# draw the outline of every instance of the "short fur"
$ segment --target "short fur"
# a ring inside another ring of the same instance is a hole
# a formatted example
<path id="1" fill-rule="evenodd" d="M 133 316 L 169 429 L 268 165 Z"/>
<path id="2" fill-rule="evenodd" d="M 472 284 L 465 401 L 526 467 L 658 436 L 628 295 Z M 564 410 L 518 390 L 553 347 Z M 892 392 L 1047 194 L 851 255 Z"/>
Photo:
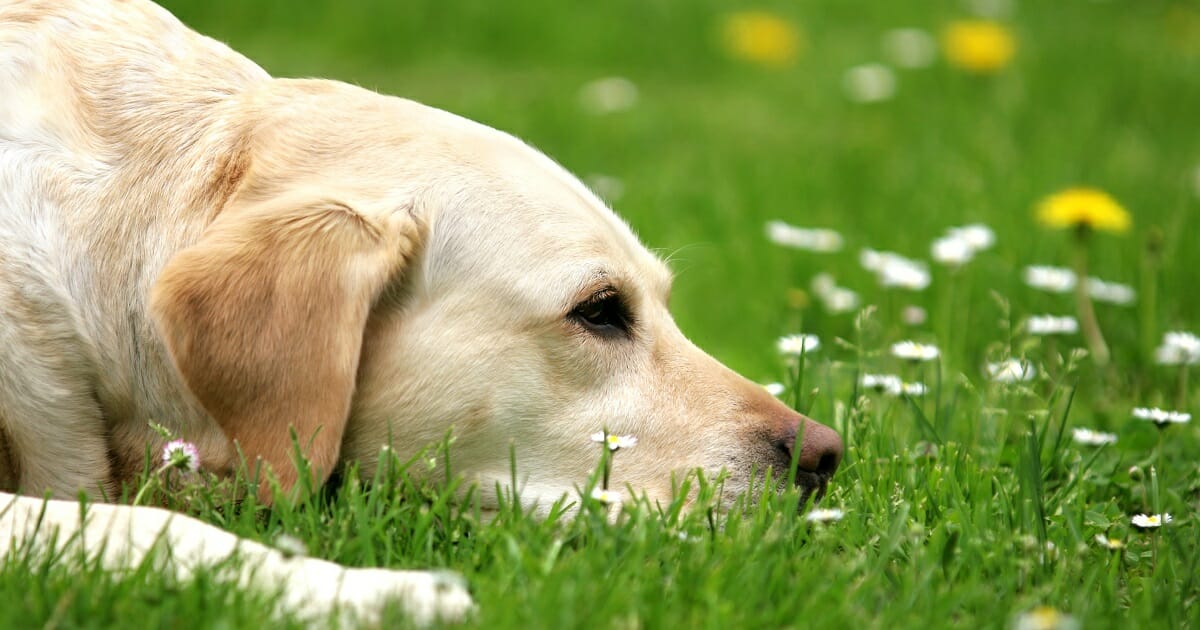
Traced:
<path id="1" fill-rule="evenodd" d="M 596 196 L 551 160 L 506 134 L 432 108 L 333 81 L 277 79 L 221 44 L 193 32 L 146 0 L 0 0 L 0 490 L 114 499 L 165 443 L 149 424 L 156 421 L 198 447 L 204 469 L 226 475 L 244 457 L 291 493 L 300 477 L 291 458 L 293 431 L 318 485 L 349 461 L 371 469 L 386 444 L 405 457 L 453 431 L 456 470 L 478 484 L 485 509 L 496 506 L 496 488 L 510 482 L 510 452 L 516 451 L 522 499 L 541 510 L 585 482 L 598 457 L 587 436 L 600 429 L 637 435 L 640 444 L 619 457 L 612 481 L 660 501 L 671 495 L 673 474 L 696 468 L 729 470 L 728 493 L 747 491 L 752 471 L 774 467 L 780 476 L 795 456 L 803 484 L 817 490 L 835 469 L 842 450 L 836 433 L 797 414 L 687 342 L 667 312 L 670 273 Z M 628 324 L 601 334 L 581 319 L 578 307 L 599 295 L 617 296 Z M 264 480 L 262 500 L 275 500 L 273 489 Z"/>

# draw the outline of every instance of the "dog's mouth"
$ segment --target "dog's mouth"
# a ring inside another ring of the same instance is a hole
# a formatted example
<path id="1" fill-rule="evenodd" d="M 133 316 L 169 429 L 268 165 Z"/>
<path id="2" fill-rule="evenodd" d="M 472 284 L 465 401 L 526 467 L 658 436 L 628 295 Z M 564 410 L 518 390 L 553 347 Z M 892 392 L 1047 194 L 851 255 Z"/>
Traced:
<path id="1" fill-rule="evenodd" d="M 796 472 L 795 483 L 801 492 L 797 509 L 803 511 L 810 503 L 814 505 L 818 503 L 825 494 L 830 479 L 832 475 L 824 473 L 800 470 Z"/>

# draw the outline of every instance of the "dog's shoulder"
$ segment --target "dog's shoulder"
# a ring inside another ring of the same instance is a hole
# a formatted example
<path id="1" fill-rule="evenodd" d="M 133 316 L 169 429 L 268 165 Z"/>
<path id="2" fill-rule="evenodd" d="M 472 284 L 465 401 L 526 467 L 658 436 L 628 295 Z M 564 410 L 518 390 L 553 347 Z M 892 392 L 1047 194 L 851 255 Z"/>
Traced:
<path id="1" fill-rule="evenodd" d="M 19 140 L 35 132 L 80 153 L 117 149 L 124 153 L 126 143 L 155 143 L 189 129 L 199 128 L 197 116 L 270 77 L 260 67 L 221 43 L 192 31 L 164 9 L 143 0 L 19 0 L 0 5 L 0 122 L 9 138 Z"/>

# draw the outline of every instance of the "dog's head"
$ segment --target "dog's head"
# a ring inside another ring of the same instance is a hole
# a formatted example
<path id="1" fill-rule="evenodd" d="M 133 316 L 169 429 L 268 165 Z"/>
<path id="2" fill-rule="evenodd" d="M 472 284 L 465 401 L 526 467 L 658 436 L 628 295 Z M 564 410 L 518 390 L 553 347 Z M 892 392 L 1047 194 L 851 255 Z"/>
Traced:
<path id="1" fill-rule="evenodd" d="M 637 447 L 618 453 L 610 485 L 631 486 L 657 500 L 670 497 L 673 476 L 695 468 L 730 471 L 727 492 L 746 491 L 753 470 L 784 476 L 795 461 L 797 482 L 811 490 L 821 490 L 840 462 L 842 445 L 835 432 L 790 410 L 760 387 L 729 370 L 685 339 L 668 313 L 671 273 L 594 194 L 549 159 L 504 133 L 413 103 L 327 82 L 276 82 L 244 107 L 249 125 L 234 191 L 198 242 L 171 259 L 155 286 L 151 308 L 182 378 L 204 407 L 246 454 L 263 458 L 286 485 L 296 482 L 288 430 L 294 429 L 320 483 L 341 461 L 375 464 L 384 444 L 408 454 L 454 431 L 453 468 L 479 484 L 486 505 L 495 501 L 494 488 L 511 480 L 510 453 L 515 452 L 522 499 L 543 506 L 583 485 L 599 460 L 599 446 L 589 439 L 597 431 L 637 436 Z"/>

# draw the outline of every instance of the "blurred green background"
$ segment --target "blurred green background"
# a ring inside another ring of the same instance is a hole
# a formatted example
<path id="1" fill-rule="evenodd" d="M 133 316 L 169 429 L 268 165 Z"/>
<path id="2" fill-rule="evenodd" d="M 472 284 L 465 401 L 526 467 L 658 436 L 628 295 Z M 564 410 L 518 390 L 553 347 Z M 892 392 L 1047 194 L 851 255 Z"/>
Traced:
<path id="1" fill-rule="evenodd" d="M 1020 282 L 1024 264 L 1067 264 L 1069 236 L 1037 227 L 1032 210 L 1040 198 L 1071 185 L 1095 186 L 1114 195 L 1134 216 L 1130 233 L 1091 239 L 1093 273 L 1144 290 L 1153 281 L 1162 296 L 1156 308 L 1098 306 L 1100 318 L 1119 363 L 1131 368 L 1145 362 L 1160 331 L 1197 322 L 1195 233 L 1200 155 L 1200 4 L 1157 0 L 949 1 L 820 0 L 747 4 L 715 1 L 613 0 L 598 3 L 468 0 L 167 0 L 162 3 L 193 28 L 228 43 L 276 75 L 336 78 L 452 111 L 522 137 L 585 179 L 600 174 L 620 181 L 624 194 L 609 198 L 647 244 L 670 258 L 678 275 L 672 308 L 684 332 L 720 359 L 756 380 L 780 378 L 773 340 L 802 327 L 823 337 L 852 335 L 853 314 L 829 315 L 790 291 L 823 270 L 881 306 L 892 337 L 932 335 L 933 330 L 972 331 L 949 362 L 965 371 L 976 371 L 1001 311 L 989 296 L 992 289 L 1012 301 L 1014 315 L 1073 311 L 1070 297 L 1038 294 Z M 844 88 L 848 68 L 871 62 L 889 63 L 882 42 L 892 28 L 919 28 L 937 39 L 947 23 L 971 17 L 993 19 L 1013 34 L 1017 53 L 1011 63 L 990 74 L 970 73 L 947 63 L 941 53 L 927 68 L 891 68 L 895 94 L 875 102 L 857 102 Z M 954 277 L 935 265 L 931 290 L 883 293 L 857 262 L 862 246 L 928 259 L 930 242 L 950 226 L 982 221 L 997 232 L 998 244 Z M 730 54 L 720 34 L 728 17 L 749 9 L 766 11 L 796 31 L 800 49 L 790 62 L 766 65 Z M 817 254 L 785 249 L 767 242 L 763 225 L 773 219 L 839 230 L 847 242 L 839 254 Z M 636 85 L 638 97 L 629 109 L 598 114 L 581 101 L 580 89 L 597 78 L 623 76 Z M 933 319 L 922 328 L 907 331 L 887 319 L 908 303 L 926 306 Z M 1164 265 L 1157 277 L 1144 273 L 1146 241 L 1160 242 Z M 961 297 L 941 303 L 951 283 Z"/>

